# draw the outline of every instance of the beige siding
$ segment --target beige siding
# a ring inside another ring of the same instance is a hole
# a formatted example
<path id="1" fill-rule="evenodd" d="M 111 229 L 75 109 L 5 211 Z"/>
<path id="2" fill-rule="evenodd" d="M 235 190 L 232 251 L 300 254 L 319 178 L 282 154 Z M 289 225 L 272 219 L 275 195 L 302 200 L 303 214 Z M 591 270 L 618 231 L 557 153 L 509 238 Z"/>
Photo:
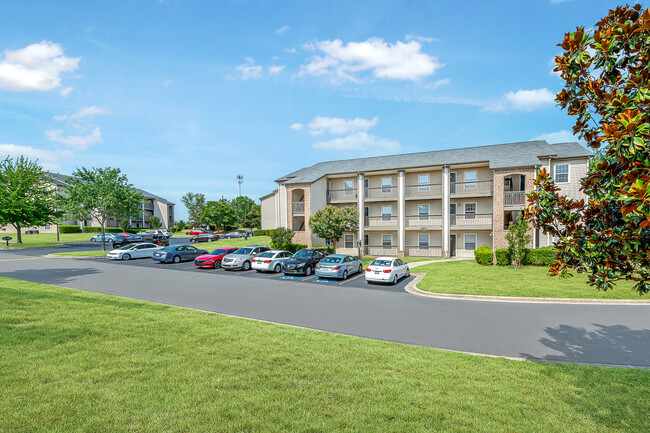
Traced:
<path id="1" fill-rule="evenodd" d="M 311 195 L 310 193 L 311 206 L 310 215 L 314 215 L 317 211 L 323 208 L 327 204 L 326 200 L 327 188 L 327 182 L 325 178 L 323 178 L 311 184 Z"/>
<path id="2" fill-rule="evenodd" d="M 586 176 L 588 168 L 588 164 L 587 160 L 552 160 L 552 175 L 555 180 L 555 167 L 559 164 L 569 164 L 569 178 L 567 183 L 560 183 L 556 182 L 556 186 L 560 187 L 560 194 L 565 195 L 570 198 L 577 199 L 577 200 L 586 199 L 586 195 L 579 190 L 581 179 Z"/>
<path id="3" fill-rule="evenodd" d="M 278 228 L 276 218 L 276 207 L 277 193 L 276 193 L 261 200 L 261 229 L 265 230 Z"/>

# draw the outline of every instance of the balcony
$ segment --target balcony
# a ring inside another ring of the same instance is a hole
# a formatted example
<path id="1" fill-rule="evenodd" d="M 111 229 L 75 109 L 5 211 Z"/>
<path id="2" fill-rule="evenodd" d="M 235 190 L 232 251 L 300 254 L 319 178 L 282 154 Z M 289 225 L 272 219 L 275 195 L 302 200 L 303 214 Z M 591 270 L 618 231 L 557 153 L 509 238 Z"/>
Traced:
<path id="1" fill-rule="evenodd" d="M 466 214 L 454 214 L 450 215 L 450 225 L 452 230 L 465 229 L 491 229 L 493 222 L 493 214 L 484 214 L 468 213 Z"/>
<path id="2" fill-rule="evenodd" d="M 493 195 L 493 180 L 486 180 L 484 181 L 456 182 L 450 184 L 450 197 L 465 197 L 488 196 Z"/>
<path id="3" fill-rule="evenodd" d="M 373 187 L 365 188 L 365 197 L 366 201 L 370 201 L 397 200 L 398 196 L 398 191 L 397 186 L 384 186 L 380 187 Z"/>
<path id="4" fill-rule="evenodd" d="M 410 257 L 442 257 L 442 246 L 406 246 L 406 255 Z"/>
<path id="5" fill-rule="evenodd" d="M 407 185 L 405 188 L 405 199 L 431 199 L 442 198 L 442 184 L 420 184 L 416 185 Z"/>
<path id="6" fill-rule="evenodd" d="M 327 192 L 327 203 L 349 203 L 357 201 L 357 188 L 345 188 L 347 189 L 329 190 Z"/>
<path id="7" fill-rule="evenodd" d="M 365 247 L 365 254 L 369 256 L 373 256 L 377 257 L 382 256 L 396 256 L 398 252 L 397 246 L 372 246 L 370 245 Z"/>
<path id="8" fill-rule="evenodd" d="M 293 202 L 292 205 L 292 212 L 293 216 L 304 215 L 305 202 Z"/>
<path id="9" fill-rule="evenodd" d="M 406 228 L 413 228 L 429 230 L 442 228 L 442 215 L 415 215 L 413 216 L 406 216 Z"/>
<path id="10" fill-rule="evenodd" d="M 154 208 L 154 206 L 152 202 L 146 202 L 143 207 L 143 209 L 148 210 L 153 210 Z"/>
<path id="11" fill-rule="evenodd" d="M 504 207 L 512 206 L 516 206 L 518 207 L 522 206 L 526 204 L 526 195 L 525 191 L 504 191 L 504 202 L 503 200 Z"/>
<path id="12" fill-rule="evenodd" d="M 396 230 L 398 225 L 398 216 L 366 216 L 364 219 L 366 228 L 374 228 L 391 229 Z"/>

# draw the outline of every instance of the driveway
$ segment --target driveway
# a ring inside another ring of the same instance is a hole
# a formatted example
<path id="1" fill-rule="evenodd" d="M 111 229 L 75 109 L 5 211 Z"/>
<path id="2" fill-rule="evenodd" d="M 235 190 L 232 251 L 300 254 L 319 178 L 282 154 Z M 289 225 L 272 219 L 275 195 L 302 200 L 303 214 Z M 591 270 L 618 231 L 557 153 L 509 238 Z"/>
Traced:
<path id="1" fill-rule="evenodd" d="M 155 264 L 150 261 L 113 262 L 102 259 L 63 259 L 29 258 L 23 253 L 0 251 L 0 275 L 37 282 L 250 318 L 358 336 L 450 350 L 544 361 L 650 368 L 650 306 L 628 305 L 582 305 L 507 303 L 492 303 L 476 301 L 433 299 L 411 295 L 401 290 L 406 281 L 395 287 L 364 284 L 363 277 L 345 282 L 322 283 L 315 278 L 282 279 L 277 275 L 217 270 L 195 270 L 190 263 L 174 265 Z"/>

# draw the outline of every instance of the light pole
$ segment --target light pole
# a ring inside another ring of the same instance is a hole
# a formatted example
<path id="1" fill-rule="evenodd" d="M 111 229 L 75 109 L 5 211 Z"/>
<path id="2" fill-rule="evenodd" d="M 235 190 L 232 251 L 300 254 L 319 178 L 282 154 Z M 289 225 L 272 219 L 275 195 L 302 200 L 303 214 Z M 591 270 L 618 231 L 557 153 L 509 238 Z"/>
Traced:
<path id="1" fill-rule="evenodd" d="M 239 185 L 239 196 L 241 196 L 241 186 L 243 182 L 243 175 L 239 174 L 235 177 L 237 177 L 237 181 Z"/>

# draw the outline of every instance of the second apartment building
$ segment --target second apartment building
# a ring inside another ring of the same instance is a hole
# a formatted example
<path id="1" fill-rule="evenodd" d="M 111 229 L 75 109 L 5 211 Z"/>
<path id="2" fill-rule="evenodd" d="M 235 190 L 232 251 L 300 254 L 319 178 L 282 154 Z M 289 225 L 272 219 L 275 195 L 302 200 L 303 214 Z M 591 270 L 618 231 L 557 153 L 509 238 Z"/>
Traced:
<path id="1" fill-rule="evenodd" d="M 509 225 L 526 206 L 526 194 L 533 190 L 533 181 L 542 166 L 550 172 L 563 194 L 579 199 L 585 197 L 579 190 L 580 180 L 586 173 L 591 152 L 577 143 L 548 144 L 545 140 L 369 158 L 324 162 L 296 171 L 276 180 L 277 189 L 261 198 L 262 228 L 288 227 L 296 232 L 293 242 L 322 247 L 324 241 L 311 233 L 308 222 L 310 216 L 327 204 L 339 206 L 357 206 L 359 213 L 359 232 L 346 234 L 337 246 L 337 253 L 356 253 L 357 241 L 361 241 L 364 254 L 372 256 L 383 255 L 433 257 L 471 256 L 476 248 L 485 245 L 495 248 L 507 247 L 505 236 Z M 552 241 L 544 232 L 532 231 L 531 247 L 549 246 Z"/>

